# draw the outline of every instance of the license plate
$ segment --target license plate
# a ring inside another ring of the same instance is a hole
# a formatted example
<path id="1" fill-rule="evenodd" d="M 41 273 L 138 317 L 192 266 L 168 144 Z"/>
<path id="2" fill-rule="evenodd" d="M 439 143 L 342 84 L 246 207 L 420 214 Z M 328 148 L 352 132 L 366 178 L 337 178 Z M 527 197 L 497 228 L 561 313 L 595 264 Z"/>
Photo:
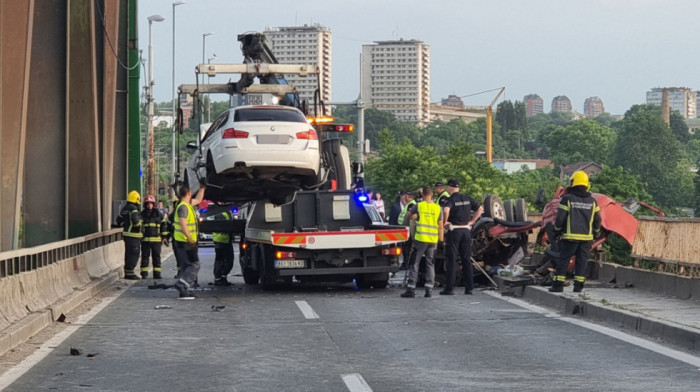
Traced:
<path id="1" fill-rule="evenodd" d="M 260 144 L 288 144 L 289 142 L 290 137 L 287 135 L 258 135 L 257 138 L 257 143 Z"/>
<path id="2" fill-rule="evenodd" d="M 282 259 L 280 260 L 275 260 L 275 268 L 304 268 L 305 266 L 305 260 L 301 259 Z"/>

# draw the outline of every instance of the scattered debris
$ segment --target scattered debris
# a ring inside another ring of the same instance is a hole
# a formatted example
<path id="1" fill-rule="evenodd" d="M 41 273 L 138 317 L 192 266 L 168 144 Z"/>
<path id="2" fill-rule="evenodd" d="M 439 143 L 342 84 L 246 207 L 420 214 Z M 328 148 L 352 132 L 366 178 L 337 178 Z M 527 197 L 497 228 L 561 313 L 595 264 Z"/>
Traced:
<path id="1" fill-rule="evenodd" d="M 65 314 L 62 313 L 57 319 L 56 321 L 61 322 L 65 322 L 66 318 Z"/>
<path id="2" fill-rule="evenodd" d="M 97 356 L 99 354 L 97 353 L 89 353 L 91 354 L 87 354 L 86 357 L 89 358 L 93 358 Z"/>
<path id="3" fill-rule="evenodd" d="M 149 284 L 148 289 L 154 290 L 152 289 L 168 289 L 174 287 L 173 285 L 163 284 L 164 283 L 161 283 L 157 284 L 150 285 Z"/>
<path id="4" fill-rule="evenodd" d="M 211 310 L 215 312 L 220 312 L 224 310 L 225 309 L 225 305 L 212 305 Z"/>
<path id="5" fill-rule="evenodd" d="M 167 309 L 171 309 L 172 307 L 168 305 L 157 305 L 153 308 L 157 310 Z"/>
<path id="6" fill-rule="evenodd" d="M 70 350 L 70 355 L 73 356 L 79 356 L 83 354 L 83 351 L 79 349 L 71 347 Z"/>

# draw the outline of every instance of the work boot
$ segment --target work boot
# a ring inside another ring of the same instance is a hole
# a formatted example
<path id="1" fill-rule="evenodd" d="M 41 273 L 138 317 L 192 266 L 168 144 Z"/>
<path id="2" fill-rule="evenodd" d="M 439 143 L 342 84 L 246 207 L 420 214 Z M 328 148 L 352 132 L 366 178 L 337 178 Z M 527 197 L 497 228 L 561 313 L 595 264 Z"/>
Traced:
<path id="1" fill-rule="evenodd" d="M 553 287 L 550 287 L 548 291 L 551 292 L 555 293 L 559 292 L 563 292 L 563 282 L 559 281 L 555 281 L 552 286 Z"/>
<path id="2" fill-rule="evenodd" d="M 148 272 L 141 272 L 141 279 L 147 279 L 148 277 Z"/>
<path id="3" fill-rule="evenodd" d="M 453 289 L 450 289 L 446 288 L 439 292 L 440 295 L 454 295 L 454 293 Z"/>
<path id="4" fill-rule="evenodd" d="M 153 279 L 158 280 L 162 279 L 162 277 L 161 272 L 157 271 L 154 271 L 153 274 Z"/>
<path id="5" fill-rule="evenodd" d="M 406 298 L 414 298 L 415 296 L 415 289 L 411 288 L 407 288 L 407 289 L 403 294 L 402 292 L 401 297 Z"/>
<path id="6" fill-rule="evenodd" d="M 578 293 L 582 292 L 584 284 L 583 282 L 574 282 L 574 285 L 573 292 Z"/>
<path id="7" fill-rule="evenodd" d="M 126 274 L 124 277 L 124 279 L 129 280 L 140 280 L 140 279 L 137 275 L 133 274 Z"/>
<path id="8" fill-rule="evenodd" d="M 231 286 L 232 284 L 225 278 L 216 278 L 214 282 L 214 286 Z"/>
<path id="9" fill-rule="evenodd" d="M 179 282 L 174 285 L 174 287 L 179 293 L 179 299 L 187 300 L 194 299 L 195 297 L 192 293 L 182 282 Z"/>
<path id="10" fill-rule="evenodd" d="M 432 296 L 432 289 L 430 288 L 426 288 L 425 291 L 424 297 L 427 298 L 431 298 Z"/>
<path id="11" fill-rule="evenodd" d="M 472 290 L 469 290 L 471 289 L 465 287 L 465 289 L 464 294 L 467 295 L 472 295 Z"/>

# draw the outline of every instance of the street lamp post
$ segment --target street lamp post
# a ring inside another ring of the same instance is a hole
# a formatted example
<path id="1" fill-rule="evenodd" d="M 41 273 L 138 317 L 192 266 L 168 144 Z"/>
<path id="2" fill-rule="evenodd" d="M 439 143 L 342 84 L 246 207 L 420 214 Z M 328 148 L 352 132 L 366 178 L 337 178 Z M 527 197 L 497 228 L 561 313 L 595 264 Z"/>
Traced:
<path id="1" fill-rule="evenodd" d="M 214 32 L 208 32 L 202 34 L 203 38 L 202 51 L 202 64 L 206 63 L 205 62 L 205 55 L 206 41 L 206 37 L 214 34 Z M 204 84 L 204 74 L 202 74 L 202 79 L 201 83 Z"/>
<path id="2" fill-rule="evenodd" d="M 210 98 L 208 101 L 207 114 L 207 121 L 208 123 L 211 122 L 211 107 L 212 103 Z M 210 64 L 212 60 L 216 59 L 217 57 L 215 53 L 212 55 L 214 56 L 207 59 L 207 64 Z M 207 81 L 209 84 L 209 76 L 207 76 Z"/>
<path id="3" fill-rule="evenodd" d="M 148 93 L 147 98 L 148 106 L 148 142 L 147 177 L 147 182 L 146 186 L 148 194 L 155 194 L 155 171 L 154 148 L 154 138 L 153 117 L 154 113 L 153 100 L 154 95 L 153 92 L 154 83 L 153 74 L 153 58 L 152 35 L 152 22 L 161 22 L 166 19 L 160 15 L 153 15 L 148 17 L 149 27 L 149 33 L 148 60 L 149 64 L 148 81 Z"/>
<path id="4" fill-rule="evenodd" d="M 172 3 L 173 10 L 172 27 L 173 25 L 172 36 L 172 83 L 171 87 L 172 97 L 172 143 L 171 156 L 172 174 L 174 175 L 178 171 L 176 159 L 176 121 L 177 117 L 176 112 L 177 107 L 175 98 L 176 94 L 175 87 L 175 31 L 175 8 L 186 3 L 185 1 L 177 1 Z"/>

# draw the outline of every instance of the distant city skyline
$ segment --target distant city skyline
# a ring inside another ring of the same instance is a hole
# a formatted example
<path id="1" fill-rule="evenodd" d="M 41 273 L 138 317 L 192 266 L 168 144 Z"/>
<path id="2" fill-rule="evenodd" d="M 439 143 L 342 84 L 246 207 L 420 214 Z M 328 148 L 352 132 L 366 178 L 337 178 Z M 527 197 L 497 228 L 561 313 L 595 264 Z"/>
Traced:
<path id="1" fill-rule="evenodd" d="M 688 49 L 685 37 L 700 11 L 700 2 L 679 0 L 595 0 L 581 1 L 540 0 L 529 2 L 506 0 L 496 2 L 446 0 L 432 4 L 416 0 L 404 0 L 398 8 L 395 2 L 378 0 L 357 0 L 353 2 L 328 2 L 319 7 L 316 1 L 302 0 L 291 3 L 272 0 L 267 8 L 276 12 L 260 12 L 254 1 L 223 2 L 214 0 L 189 0 L 176 8 L 176 84 L 194 83 L 194 68 L 202 59 L 202 33 L 215 32 L 206 38 L 206 58 L 216 53 L 216 63 L 239 63 L 243 61 L 235 35 L 249 31 L 263 32 L 266 27 L 322 24 L 333 31 L 332 78 L 334 101 L 349 101 L 357 98 L 360 88 L 359 59 L 363 44 L 402 38 L 420 40 L 431 46 L 430 102 L 436 103 L 452 94 L 463 98 L 465 106 L 485 106 L 494 98 L 496 92 L 477 95 L 472 94 L 505 86 L 506 90 L 501 100 L 520 100 L 527 94 L 536 93 L 546 102 L 563 93 L 570 98 L 576 111 L 581 110 L 586 97 L 598 96 L 604 101 L 606 112 L 621 115 L 633 105 L 646 103 L 646 91 L 655 86 L 687 86 L 694 90 L 700 89 L 700 75 L 689 64 L 697 63 L 700 54 Z M 161 14 L 166 20 L 153 26 L 155 91 L 157 101 L 169 101 L 171 97 L 172 1 L 150 0 L 138 3 L 139 47 L 146 55 L 148 42 L 148 15 Z M 652 28 L 665 20 L 674 20 L 660 28 Z M 227 81 L 220 76 L 211 80 L 218 83 Z"/>

